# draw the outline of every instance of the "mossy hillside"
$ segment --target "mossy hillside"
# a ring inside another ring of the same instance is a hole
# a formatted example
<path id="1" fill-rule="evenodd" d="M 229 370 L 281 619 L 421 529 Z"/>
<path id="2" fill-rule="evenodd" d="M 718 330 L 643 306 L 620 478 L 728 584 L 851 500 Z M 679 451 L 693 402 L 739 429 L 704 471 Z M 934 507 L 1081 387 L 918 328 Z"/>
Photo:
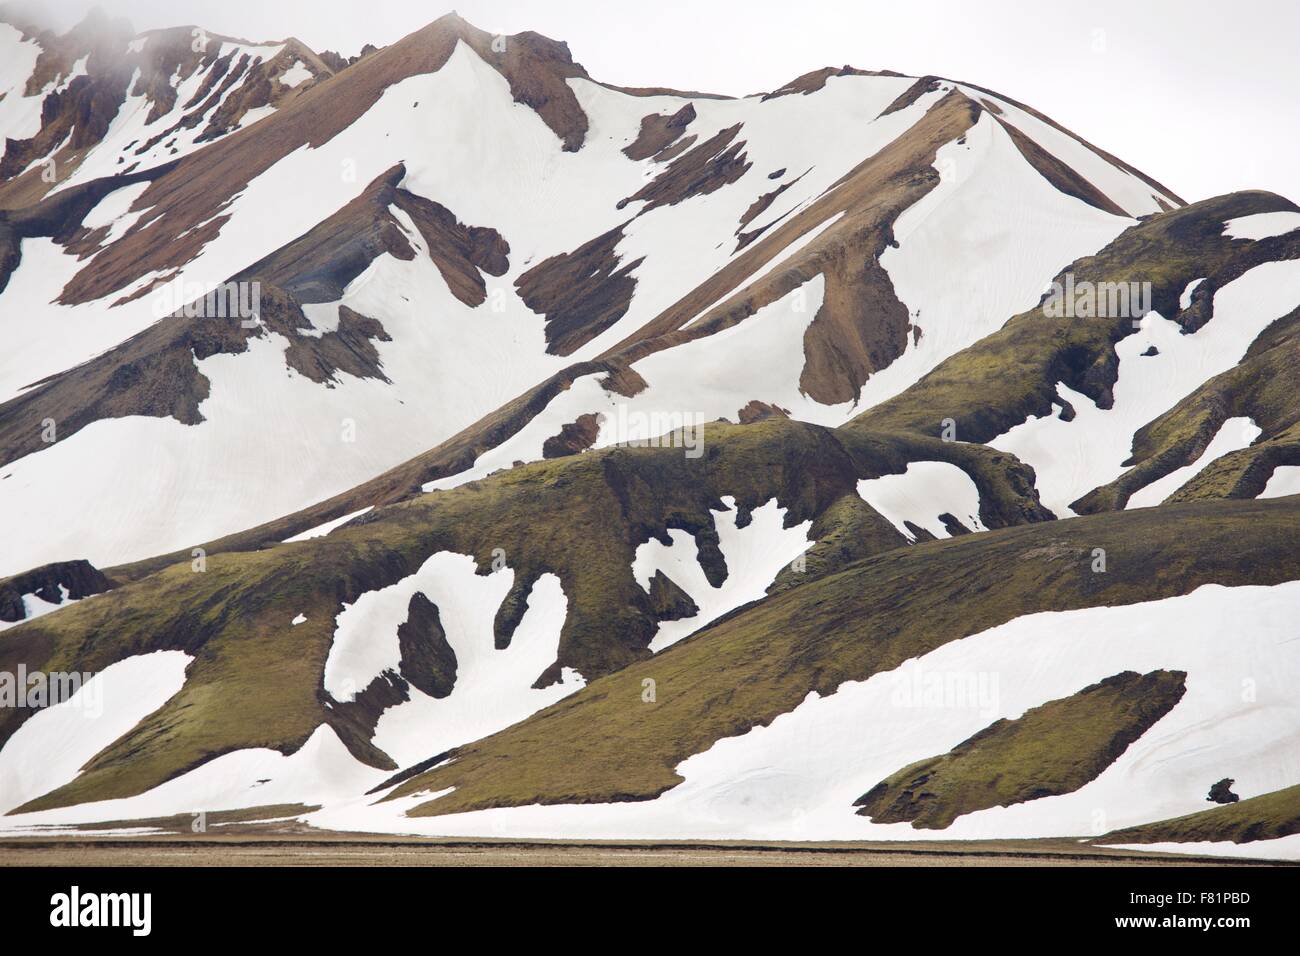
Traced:
<path id="1" fill-rule="evenodd" d="M 1074 792 L 1093 780 L 1125 752 L 1128 747 L 1177 704 L 1185 692 L 1185 672 L 1156 671 L 1143 675 L 1128 671 L 1107 678 L 1076 693 L 1032 708 L 1016 719 L 999 719 L 944 754 L 918 761 L 889 776 L 857 800 L 858 813 L 880 823 L 911 822 L 915 828 L 944 829 L 962 814 Z"/>
<path id="2" fill-rule="evenodd" d="M 392 761 L 368 742 L 384 700 L 365 701 L 360 710 L 327 705 L 321 680 L 338 613 L 361 594 L 397 582 L 439 550 L 470 554 L 485 574 L 499 555 L 523 583 L 546 573 L 558 574 L 569 603 L 557 663 L 574 667 L 591 680 L 643 657 L 658 623 L 655 604 L 630 574 L 637 545 L 677 527 L 695 534 L 705 565 L 726 574 L 712 521 L 724 495 L 734 496 L 742 515 L 775 497 L 791 525 L 818 518 L 854 491 L 863 470 L 900 469 L 914 440 L 857 440 L 851 454 L 829 429 L 780 419 L 744 426 L 706 425 L 704 456 L 690 460 L 680 448 L 614 448 L 523 466 L 474 483 L 380 508 L 323 538 L 261 550 L 209 554 L 201 574 L 188 560 L 12 630 L 0 640 L 0 667 L 96 672 L 126 657 L 158 650 L 183 650 L 194 655 L 184 688 L 155 714 L 96 757 L 75 782 L 28 805 L 32 809 L 136 794 L 218 755 L 250 746 L 293 752 L 322 722 L 332 725 L 359 760 L 395 770 Z M 986 481 L 995 481 L 994 453 L 984 449 L 948 450 L 981 461 Z M 0 740 L 6 739 L 31 712 L 13 710 L 0 716 Z M 1013 509 L 1016 516 L 1037 504 L 1030 499 Z M 881 537 L 880 547 L 896 545 L 897 538 Z M 308 621 L 289 625 L 300 612 Z"/>
<path id="3" fill-rule="evenodd" d="M 1184 816 L 1115 831 L 1093 841 L 1099 844 L 1172 842 L 1178 843 L 1231 841 L 1238 844 L 1279 838 L 1300 832 L 1300 785 L 1297 785 Z"/>
<path id="4" fill-rule="evenodd" d="M 1300 502 L 1299 498 L 1262 501 L 1206 501 L 1010 528 L 888 551 L 749 607 L 657 655 L 595 681 L 571 697 L 498 734 L 459 749 L 449 764 L 414 777 L 392 791 L 394 797 L 456 788 L 449 796 L 417 806 L 413 814 L 428 815 L 499 806 L 653 798 L 681 781 L 674 768 L 684 759 L 794 709 L 810 693 L 831 694 L 845 681 L 866 679 L 951 641 L 1037 611 L 1126 604 L 1188 593 L 1203 584 L 1269 584 L 1300 578 Z M 1097 547 L 1106 551 L 1107 572 L 1092 572 Z M 656 703 L 641 701 L 645 680 L 655 681 Z"/>
<path id="5" fill-rule="evenodd" d="M 340 606 L 415 569 L 427 543 L 394 535 L 385 540 L 356 537 L 322 549 L 309 542 L 272 551 L 213 556 L 202 573 L 185 563 L 15 628 L 0 640 L 0 669 L 11 670 L 23 662 L 29 670 L 97 672 L 126 657 L 162 650 L 180 650 L 193 655 L 183 688 L 162 707 L 93 758 L 74 782 L 25 806 L 32 809 L 136 794 L 220 754 L 243 748 L 264 747 L 292 753 L 323 723 L 332 724 L 356 757 L 381 767 L 392 763 L 325 707 L 319 687 Z M 0 714 L 0 739 L 7 739 L 32 712 L 14 709 Z M 290 621 L 301 612 L 308 620 L 294 627 Z"/>
<path id="6" fill-rule="evenodd" d="M 852 457 L 857 466 L 859 478 L 872 478 L 904 472 L 910 463 L 920 461 L 941 461 L 955 465 L 967 473 L 976 486 L 980 497 L 980 519 L 986 528 L 994 529 L 1020 524 L 1054 520 L 1054 516 L 1039 501 L 1033 469 L 1010 454 L 983 445 L 959 441 L 947 441 L 929 435 L 912 432 L 869 432 L 859 429 L 845 427 L 835 430 L 836 439 Z"/>
<path id="7" fill-rule="evenodd" d="M 1173 494 L 1172 501 L 1209 497 L 1257 497 L 1278 464 L 1300 464 L 1300 368 L 1300 308 L 1266 328 L 1240 364 L 1206 381 L 1198 389 L 1135 434 L 1129 470 L 1111 482 L 1088 493 L 1071 505 L 1079 514 L 1123 508 L 1135 491 L 1198 459 L 1228 418 L 1248 417 L 1263 431 L 1251 446 L 1218 458 Z"/>
<path id="8" fill-rule="evenodd" d="M 958 440 L 985 443 L 1031 416 L 1049 415 L 1059 381 L 1086 395 L 1103 408 L 1110 408 L 1119 363 L 1113 345 L 1133 331 L 1132 318 L 1049 318 L 1040 305 L 1009 320 L 1002 329 L 947 360 L 900 395 L 855 417 L 843 430 L 892 431 L 903 430 L 938 436 L 944 419 L 954 420 Z M 1300 235 L 1282 236 L 1256 242 L 1228 239 L 1221 234 L 1227 219 L 1265 212 L 1297 209 L 1291 202 L 1269 193 L 1242 191 L 1150 217 L 1130 228 L 1095 255 L 1078 260 L 1064 270 L 1078 282 L 1151 282 L 1153 309 L 1193 330 L 1206 321 L 1213 292 L 1262 262 L 1300 257 Z M 1189 282 L 1204 277 L 1187 311 L 1179 309 L 1179 298 Z"/>

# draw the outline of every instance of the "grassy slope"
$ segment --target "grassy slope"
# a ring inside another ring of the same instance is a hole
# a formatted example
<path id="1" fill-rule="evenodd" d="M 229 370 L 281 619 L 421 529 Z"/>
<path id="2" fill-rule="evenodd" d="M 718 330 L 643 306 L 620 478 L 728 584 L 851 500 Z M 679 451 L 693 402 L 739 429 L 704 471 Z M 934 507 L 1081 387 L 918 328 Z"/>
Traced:
<path id="1" fill-rule="evenodd" d="M 1278 838 L 1300 832 L 1300 784 L 1230 804 L 1216 807 L 1185 816 L 1111 832 L 1093 842 L 1110 844 L 1119 843 L 1228 841 L 1241 843 Z"/>
<path id="2" fill-rule="evenodd" d="M 1118 363 L 1113 344 L 1132 331 L 1131 318 L 1049 318 L 1037 307 L 1010 319 L 1001 330 L 947 360 L 906 391 L 858 416 L 845 430 L 908 430 L 936 436 L 944 419 L 955 419 L 957 437 L 964 441 L 987 442 L 1030 416 L 1049 414 L 1059 381 L 1110 408 Z M 1150 218 L 1127 230 L 1096 255 L 1079 260 L 1062 272 L 1074 272 L 1076 282 L 1152 282 L 1153 309 L 1193 330 L 1206 321 L 1213 292 L 1260 262 L 1300 257 L 1300 234 L 1252 243 L 1227 239 L 1221 235 L 1224 220 L 1256 213 L 1297 208 L 1289 201 L 1265 192 L 1243 192 L 1213 199 Z M 1179 309 L 1179 297 L 1190 280 L 1206 278 L 1188 310 Z"/>
<path id="3" fill-rule="evenodd" d="M 1130 603 L 1186 593 L 1209 581 L 1229 585 L 1273 583 L 1300 578 L 1300 497 L 1263 502 L 1209 501 L 1006 529 L 885 552 L 804 586 L 774 596 L 703 631 L 659 655 L 609 675 L 516 726 L 460 750 L 454 762 L 412 778 L 393 792 L 400 795 L 456 788 L 449 796 L 417 807 L 416 814 L 435 814 L 495 806 L 652 798 L 681 781 L 674 769 L 682 759 L 794 709 L 810 690 L 829 695 L 846 680 L 862 680 L 953 640 L 1037 611 Z M 1107 549 L 1108 573 L 1091 572 L 1092 549 Z M 657 682 L 657 704 L 641 703 L 642 680 Z"/>
<path id="4" fill-rule="evenodd" d="M 918 761 L 889 776 L 856 801 L 860 814 L 882 823 L 909 822 L 916 828 L 943 829 L 964 813 L 1073 792 L 1093 780 L 1184 696 L 1186 673 L 1157 670 L 1145 676 L 1129 671 L 1102 680 L 1068 697 L 1049 701 L 1012 720 L 1001 718 L 944 754 Z"/>
<path id="5" fill-rule="evenodd" d="M 1211 497 L 1255 497 L 1261 492 L 1277 465 L 1300 465 L 1300 393 L 1295 386 L 1300 380 L 1300 308 L 1272 325 L 1259 337 L 1240 364 L 1209 380 L 1174 407 L 1138 431 L 1134 439 L 1132 469 L 1080 499 L 1078 510 L 1092 512 L 1123 507 L 1133 492 L 1168 473 L 1197 460 L 1227 418 L 1247 416 L 1263 430 L 1252 446 L 1217 458 L 1171 496 L 1171 501 Z"/>
<path id="6" fill-rule="evenodd" d="M 843 445 L 829 429 L 775 418 L 749 426 L 706 425 L 703 457 L 690 460 L 673 448 L 614 448 L 517 468 L 446 492 L 426 495 L 377 510 L 324 538 L 264 550 L 210 554 L 205 572 L 196 574 L 188 560 L 97 597 L 12 629 L 0 639 L 0 668 L 96 671 L 126 657 L 155 650 L 180 649 L 195 655 L 184 688 L 166 705 L 92 760 L 78 780 L 30 805 L 29 809 L 135 794 L 222 753 L 250 746 L 295 750 L 320 723 L 330 723 L 357 757 L 384 768 L 393 762 L 368 743 L 382 700 L 350 708 L 325 706 L 321 679 L 338 612 L 359 595 L 411 575 L 431 554 L 446 550 L 472 555 L 485 572 L 499 547 L 524 588 L 544 572 L 557 573 L 569 601 L 558 661 L 593 679 L 644 657 L 656 627 L 655 606 L 631 575 L 636 546 L 675 527 L 694 533 L 708 563 L 724 574 L 711 516 L 731 494 L 743 513 L 776 497 L 792 525 L 811 518 L 830 535 L 848 516 L 862 516 L 862 509 L 841 504 L 861 477 L 902 470 L 911 455 L 944 456 L 966 464 L 987 493 L 985 520 L 993 526 L 1044 517 L 1035 499 L 1017 493 L 1031 484 L 1016 459 L 986 449 L 906 436 L 859 436 Z M 869 553 L 903 543 L 873 512 L 878 532 L 865 548 Z M 844 554 L 810 562 L 803 583 L 838 567 Z M 0 741 L 8 738 L 30 712 L 0 712 Z M 288 622 L 301 612 L 308 621 L 292 628 Z"/>

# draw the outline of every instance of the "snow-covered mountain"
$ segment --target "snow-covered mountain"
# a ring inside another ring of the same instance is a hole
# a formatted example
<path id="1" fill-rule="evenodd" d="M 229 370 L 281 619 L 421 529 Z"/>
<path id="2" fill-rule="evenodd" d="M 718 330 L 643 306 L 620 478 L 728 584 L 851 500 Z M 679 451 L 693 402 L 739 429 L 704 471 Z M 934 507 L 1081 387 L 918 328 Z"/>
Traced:
<path id="1" fill-rule="evenodd" d="M 613 87 L 589 76 L 564 44 L 532 33 L 494 37 L 453 15 L 351 62 L 291 40 L 253 44 L 187 28 L 143 34 L 98 17 L 61 36 L 0 22 L 0 317 L 7 344 L 0 371 L 0 673 L 86 675 L 77 697 L 0 707 L 0 826 L 9 829 L 272 807 L 321 827 L 431 833 L 816 839 L 1079 835 L 1129 842 L 1277 838 L 1258 854 L 1300 855 L 1300 765 L 1284 744 L 1300 724 L 1288 687 L 1300 665 L 1286 646 L 1300 617 L 1300 207 L 1271 193 L 1239 193 L 1192 204 L 1020 102 L 963 81 L 828 67 L 751 98 Z M 1185 821 L 1224 777 L 1244 800 Z"/>

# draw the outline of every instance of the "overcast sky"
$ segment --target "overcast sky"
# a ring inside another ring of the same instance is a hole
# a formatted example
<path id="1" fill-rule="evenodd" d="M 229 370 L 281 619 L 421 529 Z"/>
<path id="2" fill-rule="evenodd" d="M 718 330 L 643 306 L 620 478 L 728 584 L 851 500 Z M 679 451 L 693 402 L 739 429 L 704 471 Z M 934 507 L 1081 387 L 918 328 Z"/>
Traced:
<path id="1" fill-rule="evenodd" d="M 617 0 L 452 0 L 458 13 L 479 27 L 499 34 L 533 30 L 564 41 L 593 77 L 619 85 L 671 87 L 734 94 L 771 90 L 803 72 L 829 64 L 933 74 L 977 83 L 1036 107 L 1076 133 L 1138 167 L 1189 201 L 1246 188 L 1272 189 L 1300 203 L 1300 2 L 1289 0 L 1091 0 L 1085 3 L 1023 0 L 924 0 L 659 0 L 638 5 Z M 388 44 L 453 8 L 424 0 L 67 0 L 40 0 L 40 8 L 61 27 L 71 26 L 94 5 L 131 20 L 137 30 L 194 23 L 213 31 L 259 41 L 295 36 L 314 48 L 356 53 L 364 43 Z"/>

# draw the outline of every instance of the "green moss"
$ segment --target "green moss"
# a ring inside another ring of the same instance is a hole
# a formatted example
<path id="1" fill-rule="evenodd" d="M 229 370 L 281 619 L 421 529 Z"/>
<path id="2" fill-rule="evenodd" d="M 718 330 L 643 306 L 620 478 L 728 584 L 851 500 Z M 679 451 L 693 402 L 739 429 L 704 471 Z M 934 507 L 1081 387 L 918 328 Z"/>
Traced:
<path id="1" fill-rule="evenodd" d="M 1185 691 L 1185 672 L 1155 671 L 1147 675 L 1125 672 L 1109 677 L 1070 696 L 1045 703 L 1012 720 L 1000 719 L 946 753 L 913 763 L 875 786 L 856 802 L 860 814 L 880 823 L 910 822 L 916 828 L 943 829 L 964 813 L 1074 792 L 1094 779 L 1182 698 Z"/>
<path id="2" fill-rule="evenodd" d="M 1170 497 L 1172 501 L 1214 497 L 1256 497 L 1263 489 L 1274 468 L 1282 464 L 1300 464 L 1300 393 L 1294 385 L 1300 380 L 1300 308 L 1275 322 L 1261 335 L 1240 364 L 1212 378 L 1135 434 L 1130 468 L 1118 478 L 1082 497 L 1071 506 L 1080 514 L 1123 508 L 1134 492 L 1199 458 L 1227 419 L 1246 416 L 1261 428 L 1261 434 L 1250 447 L 1217 458 Z"/>
<path id="3" fill-rule="evenodd" d="M 1049 415 L 1056 396 L 1056 383 L 1062 382 L 1108 409 L 1119 363 L 1113 344 L 1133 331 L 1131 318 L 1049 318 L 1038 306 L 1010 319 L 1002 329 L 945 361 L 906 391 L 858 416 L 844 430 L 911 431 L 938 436 L 945 418 L 954 420 L 958 440 L 985 443 L 1031 416 Z M 1061 272 L 1074 274 L 1076 282 L 1151 282 L 1153 309 L 1192 328 L 1205 319 L 1200 309 L 1179 310 L 1179 297 L 1191 279 L 1204 278 L 1207 289 L 1219 288 L 1260 262 L 1300 257 L 1300 237 L 1283 237 L 1256 243 L 1235 241 L 1221 235 L 1225 220 L 1260 212 L 1295 209 L 1286 199 L 1264 192 L 1242 192 L 1212 199 L 1152 217 L 1128 229 L 1096 255 L 1080 259 Z"/>
<path id="4" fill-rule="evenodd" d="M 863 680 L 952 641 L 1030 613 L 1100 605 L 1118 605 L 1188 593 L 1204 583 L 1267 584 L 1300 578 L 1300 498 L 1262 501 L 1208 501 L 1005 529 L 888 551 L 766 600 L 709 627 L 660 654 L 595 681 L 575 695 L 494 736 L 459 749 L 451 763 L 412 778 L 393 792 L 397 796 L 455 788 L 454 793 L 416 808 L 417 815 L 526 804 L 649 799 L 681 782 L 674 768 L 684 759 L 794 709 L 811 691 L 830 695 L 846 680 Z M 1107 551 L 1107 573 L 1091 572 L 1095 548 Z M 645 680 L 655 681 L 656 702 L 642 702 Z"/>
<path id="5" fill-rule="evenodd" d="M 1093 842 L 1100 843 L 1128 843 L 1228 841 L 1242 843 L 1279 838 L 1300 832 L 1300 785 L 1287 788 L 1177 818 L 1114 831 Z"/>
<path id="6" fill-rule="evenodd" d="M 414 572 L 433 553 L 449 551 L 472 555 L 484 574 L 501 555 L 521 582 L 552 572 L 559 577 L 570 606 L 561 635 L 559 662 L 593 679 L 650 656 L 647 646 L 658 625 L 658 609 L 630 572 L 637 546 L 676 527 L 697 535 L 703 544 L 716 537 L 712 516 L 729 494 L 746 510 L 776 498 L 791 524 L 818 518 L 852 495 L 859 475 L 902 468 L 920 439 L 904 436 L 856 436 L 847 449 L 830 429 L 776 418 L 749 426 L 707 425 L 703 456 L 688 459 L 681 448 L 612 448 L 524 466 L 464 486 L 383 507 L 320 539 L 259 550 L 210 553 L 200 574 L 188 560 L 12 630 L 0 642 L 0 669 L 18 666 L 94 673 L 129 656 L 160 650 L 182 650 L 194 656 L 181 692 L 91 761 L 77 780 L 26 805 L 31 810 L 137 794 L 226 752 L 255 746 L 292 753 L 322 724 L 330 724 L 357 758 L 379 768 L 396 769 L 394 762 L 369 741 L 386 698 L 366 699 L 353 708 L 330 707 L 321 680 L 338 613 L 362 593 L 389 585 Z M 937 453 L 964 455 L 990 489 L 990 501 L 1017 501 L 1016 492 L 994 489 L 1013 463 L 986 449 L 955 449 L 933 441 Z M 0 714 L 0 742 L 6 739 L 31 712 L 12 710 Z M 897 537 L 882 535 L 853 557 L 898 544 Z M 1033 512 L 1033 499 L 1009 508 L 1010 517 Z M 715 560 L 714 574 L 725 573 L 725 564 Z M 300 612 L 307 622 L 289 626 Z"/>

